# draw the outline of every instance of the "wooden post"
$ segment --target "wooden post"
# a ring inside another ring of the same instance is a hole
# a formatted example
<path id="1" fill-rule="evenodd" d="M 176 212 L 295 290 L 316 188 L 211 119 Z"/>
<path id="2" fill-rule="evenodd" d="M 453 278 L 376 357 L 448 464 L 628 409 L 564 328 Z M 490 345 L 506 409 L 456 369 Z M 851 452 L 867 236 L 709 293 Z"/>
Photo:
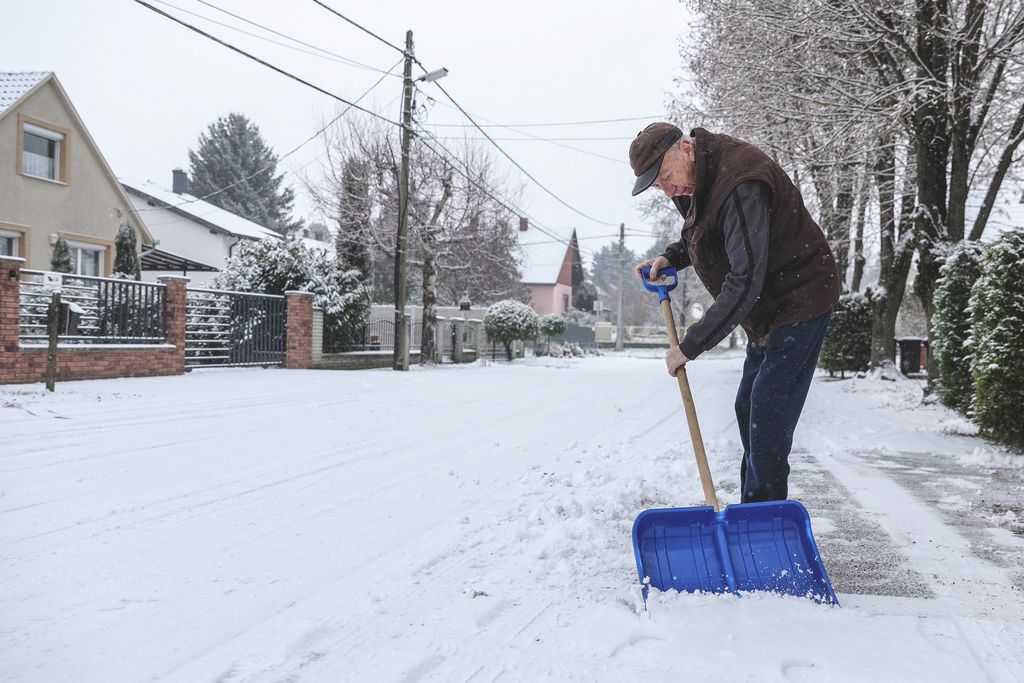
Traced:
<path id="1" fill-rule="evenodd" d="M 53 292 L 50 305 L 47 314 L 47 323 L 48 345 L 46 376 L 45 380 L 47 390 L 52 392 L 55 390 L 58 346 L 60 313 L 61 307 L 61 292 Z"/>

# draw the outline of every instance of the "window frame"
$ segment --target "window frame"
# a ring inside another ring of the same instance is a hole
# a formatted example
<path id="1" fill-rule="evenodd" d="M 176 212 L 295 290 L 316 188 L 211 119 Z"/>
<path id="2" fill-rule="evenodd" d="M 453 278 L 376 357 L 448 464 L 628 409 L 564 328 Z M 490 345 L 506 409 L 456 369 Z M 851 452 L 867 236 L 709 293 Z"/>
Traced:
<path id="1" fill-rule="evenodd" d="M 63 236 L 70 250 L 77 248 L 100 252 L 99 272 L 98 277 L 111 277 L 115 250 L 115 245 L 113 241 L 87 235 L 66 232 L 62 232 L 58 235 Z M 51 249 L 56 242 L 58 234 L 50 234 Z M 75 258 L 75 273 L 77 276 L 80 265 L 79 260 Z"/>
<path id="2" fill-rule="evenodd" d="M 105 277 L 106 256 L 107 248 L 102 245 L 72 240 L 66 240 L 74 265 L 74 274 L 89 277 Z M 82 257 L 85 252 L 93 253 L 97 255 L 97 264 L 96 273 L 88 275 L 82 272 Z"/>
<path id="3" fill-rule="evenodd" d="M 17 173 L 25 177 L 65 185 L 70 184 L 70 167 L 71 131 L 64 127 L 23 114 L 18 113 L 17 149 L 16 157 Z M 55 170 L 56 178 L 35 175 L 27 172 L 24 167 L 24 145 L 26 132 L 57 142 L 56 149 Z"/>
<path id="4" fill-rule="evenodd" d="M 15 251 L 14 257 L 25 259 L 27 265 L 29 252 L 29 230 L 27 226 L 0 221 L 0 237 L 9 238 L 14 239 Z"/>

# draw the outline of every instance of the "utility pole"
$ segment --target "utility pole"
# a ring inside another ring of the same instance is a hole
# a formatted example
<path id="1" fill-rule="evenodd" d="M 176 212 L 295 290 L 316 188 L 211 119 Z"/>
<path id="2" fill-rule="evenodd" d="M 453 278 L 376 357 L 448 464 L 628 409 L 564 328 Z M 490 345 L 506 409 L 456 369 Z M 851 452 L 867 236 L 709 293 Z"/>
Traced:
<path id="1" fill-rule="evenodd" d="M 393 370 L 408 370 L 408 345 L 410 341 L 404 315 L 407 295 L 406 286 L 406 241 L 409 191 L 409 153 L 411 136 L 413 87 L 412 68 L 414 55 L 413 48 L 413 33 L 410 29 L 406 35 L 403 88 L 403 108 L 401 150 L 401 162 L 399 182 L 399 213 L 395 247 L 395 267 L 394 278 L 395 302 Z"/>
<path id="2" fill-rule="evenodd" d="M 623 315 L 624 301 L 624 293 L 623 289 L 624 285 L 624 223 L 620 223 L 619 254 L 618 290 L 617 323 L 615 350 L 621 352 L 624 348 L 624 319 Z"/>

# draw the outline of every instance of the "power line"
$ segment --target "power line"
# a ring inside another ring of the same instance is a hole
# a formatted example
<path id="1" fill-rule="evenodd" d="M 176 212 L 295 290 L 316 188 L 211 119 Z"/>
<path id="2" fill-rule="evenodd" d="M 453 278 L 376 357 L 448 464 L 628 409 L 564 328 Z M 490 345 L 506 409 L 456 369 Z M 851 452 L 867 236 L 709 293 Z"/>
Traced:
<path id="1" fill-rule="evenodd" d="M 497 196 L 473 178 L 468 168 L 464 171 L 456 165 L 455 170 L 478 189 L 501 206 L 513 214 L 524 217 L 540 232 L 567 246 L 571 246 L 571 238 L 562 237 L 531 217 L 528 213 L 520 208 L 512 206 L 505 200 Z M 421 142 L 425 147 L 439 156 L 454 160 L 459 165 L 465 165 L 463 161 L 440 142 L 436 143 L 444 150 L 444 154 L 440 152 L 421 137 Z M 420 124 L 416 124 L 429 138 L 436 139 L 434 135 Z M 577 248 L 582 253 L 592 255 L 589 250 L 585 250 L 580 247 L 577 239 Z"/>
<path id="2" fill-rule="evenodd" d="M 401 124 L 377 113 L 360 106 L 355 102 L 350 101 L 268 62 L 209 33 L 142 0 L 133 0 L 138 4 L 190 30 L 256 62 L 278 73 L 360 111 L 400 128 Z M 560 198 L 527 171 L 496 143 L 476 123 L 443 87 L 438 86 L 446 96 L 503 155 L 531 180 L 563 205 L 591 221 L 607 225 L 614 225 L 594 218 L 580 211 Z M 568 245 L 572 242 L 550 232 L 538 222 L 532 219 L 523 211 L 514 209 L 481 186 L 468 174 L 462 173 L 468 180 L 501 205 L 515 214 L 525 216 L 542 232 Z M 313 1 L 372 36 L 402 53 L 404 58 L 404 51 L 332 9 L 318 0 Z M 425 69 L 419 60 L 415 60 L 421 69 Z M 428 149 L 440 154 L 437 150 L 428 145 Z M 428 135 L 432 134 L 420 126 Z"/>
<path id="3" fill-rule="evenodd" d="M 384 73 L 382 70 L 345 57 L 310 44 L 274 30 L 218 7 L 202 0 L 197 1 L 214 9 L 292 41 L 312 48 L 319 53 L 297 47 L 251 32 L 228 23 L 222 22 L 163 0 L 152 0 L 157 3 L 214 24 L 275 45 L 301 53 L 336 63 L 377 72 Z"/>
<path id="4" fill-rule="evenodd" d="M 281 37 L 300 45 L 313 49 L 322 54 L 314 54 L 304 50 L 297 50 L 300 52 L 323 58 L 334 58 L 329 60 L 380 73 L 388 73 L 378 68 L 355 60 L 273 29 L 267 26 L 225 9 L 205 0 L 195 0 L 201 4 L 221 13 L 228 15 L 249 25 L 257 27 L 267 32 Z M 154 0 L 159 3 L 236 31 L 264 40 L 269 40 L 262 36 L 256 35 L 233 26 L 176 6 L 164 0 Z M 270 40 L 270 42 L 291 49 L 297 49 L 292 46 Z"/>
<path id="5" fill-rule="evenodd" d="M 609 226 L 616 226 L 619 224 L 600 220 L 589 215 L 573 206 L 554 193 L 529 172 L 510 155 L 482 128 L 476 122 L 448 92 L 439 82 L 434 81 L 434 85 L 438 87 L 441 91 L 477 129 L 504 156 L 517 168 L 545 192 L 557 201 L 575 213 L 596 223 Z"/>
<path id="6" fill-rule="evenodd" d="M 561 198 L 528 171 L 518 162 L 499 144 L 483 130 L 444 87 L 435 80 L 434 85 L 454 104 L 462 114 L 507 159 L 524 175 L 542 189 L 557 202 L 574 213 L 578 214 L 589 220 L 602 225 L 610 225 L 617 226 L 619 223 L 610 223 L 594 217 L 576 208 Z M 394 44 L 382 38 L 375 33 L 319 0 L 312 1 L 361 31 L 375 38 L 397 52 L 406 57 L 406 51 Z M 424 73 L 428 73 L 422 62 L 414 55 L 410 55 Z"/>
<path id="7" fill-rule="evenodd" d="M 524 131 L 515 131 L 527 136 L 525 137 L 496 137 L 491 139 L 513 142 L 546 142 L 573 152 L 577 152 L 590 157 L 595 157 L 618 164 L 626 164 L 624 160 L 611 157 L 587 150 L 580 147 L 575 147 L 570 144 L 565 144 L 556 140 L 532 135 Z M 439 140 L 482 140 L 482 137 L 438 137 Z"/>
<path id="8" fill-rule="evenodd" d="M 498 127 L 517 133 L 533 140 L 548 142 L 549 144 L 580 153 L 614 162 L 621 165 L 625 165 L 625 160 L 620 157 L 611 157 L 584 149 L 565 144 L 554 138 L 544 138 L 525 131 L 507 124 L 499 124 L 485 117 L 478 116 L 482 121 L 486 121 L 491 125 L 481 124 L 481 127 Z M 471 124 L 432 124 L 430 125 L 449 127 L 472 128 Z M 610 140 L 614 139 L 621 140 L 630 140 L 634 138 L 603 138 Z M 441 101 L 441 105 L 451 109 L 456 109 Z M 549 124 L 534 124 L 542 127 Z M 512 137 L 505 140 L 517 140 Z M 497 140 L 502 138 L 493 138 Z"/>
<path id="9" fill-rule="evenodd" d="M 150 209 L 138 209 L 137 212 L 146 211 L 152 211 L 170 208 L 177 208 L 198 201 L 202 201 L 226 191 L 263 173 L 275 166 L 279 162 L 287 158 L 312 141 L 320 136 L 349 112 L 353 108 L 354 104 L 347 107 L 329 122 L 305 140 L 275 160 L 273 164 L 268 164 L 251 174 L 233 183 L 201 197 L 197 197 L 166 207 L 157 207 Z M 404 60 L 399 60 L 394 66 L 358 97 L 355 101 L 356 104 L 363 99 L 383 82 L 383 80 Z M 284 175 L 300 170 L 309 165 L 308 163 L 294 171 L 285 171 Z"/>
<path id="10" fill-rule="evenodd" d="M 528 138 L 504 137 L 496 137 L 492 139 L 500 141 L 521 141 L 525 142 L 534 141 L 548 142 L 565 141 L 622 141 L 633 140 L 633 137 L 571 137 L 551 138 L 537 137 L 533 136 Z M 459 140 L 463 139 L 474 140 L 483 140 L 483 138 L 462 138 L 451 136 L 447 137 L 441 137 L 438 139 L 453 140 Z M 428 124 L 426 125 L 437 126 L 442 124 Z"/>
<path id="11" fill-rule="evenodd" d="M 313 2 L 328 11 L 376 39 L 386 45 L 397 51 L 404 56 L 405 50 L 381 37 L 353 20 L 337 11 L 319 0 L 313 0 Z"/>
<path id="12" fill-rule="evenodd" d="M 642 120 L 649 120 L 664 116 L 662 113 L 650 116 L 595 120 L 552 123 L 532 123 L 510 124 L 503 124 L 491 122 L 490 124 L 481 124 L 480 127 L 515 128 L 538 127 L 552 127 L 567 126 L 590 125 L 633 121 Z M 477 127 L 470 124 L 432 124 L 439 127 L 457 127 L 470 128 Z M 487 121 L 485 117 L 477 116 L 477 118 Z"/>
<path id="13" fill-rule="evenodd" d="M 397 127 L 401 127 L 401 124 L 377 113 L 360 106 L 325 89 L 251 54 L 184 21 L 142 0 L 133 0 L 138 4 L 193 31 L 278 73 L 356 109 Z"/>

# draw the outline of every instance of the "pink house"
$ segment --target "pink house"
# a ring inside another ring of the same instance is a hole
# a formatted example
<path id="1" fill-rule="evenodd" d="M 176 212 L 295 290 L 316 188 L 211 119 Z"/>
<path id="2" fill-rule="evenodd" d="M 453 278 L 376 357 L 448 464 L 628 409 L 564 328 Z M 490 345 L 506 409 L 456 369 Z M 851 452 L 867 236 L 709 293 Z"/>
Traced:
<path id="1" fill-rule="evenodd" d="M 520 222 L 518 237 L 521 259 L 522 281 L 530 290 L 532 308 L 540 315 L 566 313 L 572 306 L 574 285 L 579 285 L 584 279 L 575 229 L 568 236 L 550 228 L 530 228 L 524 217 Z"/>

